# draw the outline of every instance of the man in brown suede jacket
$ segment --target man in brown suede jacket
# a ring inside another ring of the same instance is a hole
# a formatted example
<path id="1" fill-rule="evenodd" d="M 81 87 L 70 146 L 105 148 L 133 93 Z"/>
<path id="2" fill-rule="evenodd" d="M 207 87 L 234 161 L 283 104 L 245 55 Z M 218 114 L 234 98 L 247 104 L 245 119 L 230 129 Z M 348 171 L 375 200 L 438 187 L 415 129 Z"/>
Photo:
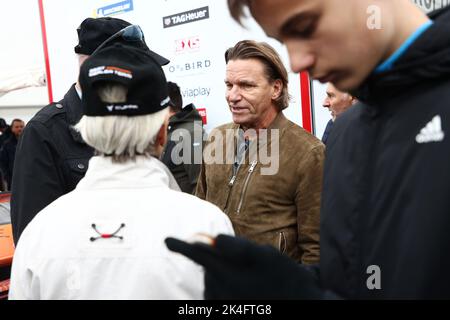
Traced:
<path id="1" fill-rule="evenodd" d="M 219 127 L 213 130 L 204 151 L 204 159 L 196 191 L 197 196 L 215 204 L 227 214 L 232 221 L 236 234 L 260 243 L 273 246 L 297 261 L 306 264 L 313 264 L 319 262 L 319 222 L 320 200 L 324 154 L 324 146 L 320 141 L 297 125 L 286 119 L 282 112 L 289 104 L 288 83 L 288 74 L 279 56 L 272 47 L 264 43 L 246 40 L 238 43 L 226 52 L 226 97 L 234 122 Z"/>

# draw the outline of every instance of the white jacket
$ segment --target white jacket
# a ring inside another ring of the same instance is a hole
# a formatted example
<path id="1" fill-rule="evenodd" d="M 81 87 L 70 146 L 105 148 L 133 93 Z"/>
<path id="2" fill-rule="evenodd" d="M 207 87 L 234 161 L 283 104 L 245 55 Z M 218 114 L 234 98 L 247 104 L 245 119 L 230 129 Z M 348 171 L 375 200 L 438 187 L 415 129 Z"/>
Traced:
<path id="1" fill-rule="evenodd" d="M 203 269 L 188 259 L 167 249 L 163 239 L 169 236 L 184 239 L 188 239 L 199 232 L 215 236 L 220 233 L 233 234 L 231 222 L 217 207 L 188 194 L 169 189 L 169 178 L 162 163 L 153 158 L 138 157 L 137 161 L 124 164 L 113 164 L 110 158 L 95 157 L 90 160 L 89 169 L 74 191 L 59 198 L 39 213 L 23 232 L 15 252 L 11 276 L 10 299 L 202 299 L 204 288 Z M 97 238 L 102 234 L 113 234 L 118 229 L 117 238 Z"/>

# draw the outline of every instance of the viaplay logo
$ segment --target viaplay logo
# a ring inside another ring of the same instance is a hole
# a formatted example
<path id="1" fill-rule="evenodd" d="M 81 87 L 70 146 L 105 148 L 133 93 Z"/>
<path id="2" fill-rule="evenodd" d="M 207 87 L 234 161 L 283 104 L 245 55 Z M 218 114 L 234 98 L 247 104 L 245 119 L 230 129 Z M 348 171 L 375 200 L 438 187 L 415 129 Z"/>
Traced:
<path id="1" fill-rule="evenodd" d="M 184 24 L 198 21 L 202 20 L 209 19 L 209 7 L 208 6 L 179 13 L 169 16 L 163 17 L 163 27 L 166 28 L 173 27 Z"/>

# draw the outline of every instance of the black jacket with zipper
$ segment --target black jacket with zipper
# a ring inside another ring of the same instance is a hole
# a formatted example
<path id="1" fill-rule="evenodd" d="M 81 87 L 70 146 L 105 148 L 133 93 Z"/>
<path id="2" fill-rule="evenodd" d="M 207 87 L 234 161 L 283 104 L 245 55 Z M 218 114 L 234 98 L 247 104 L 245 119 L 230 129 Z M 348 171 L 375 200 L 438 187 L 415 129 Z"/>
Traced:
<path id="1" fill-rule="evenodd" d="M 17 137 L 13 134 L 4 144 L 0 151 L 0 168 L 3 170 L 4 178 L 7 183 L 9 190 L 11 189 L 12 176 L 13 172 L 16 149 L 18 141 Z"/>
<path id="2" fill-rule="evenodd" d="M 93 155 L 93 149 L 82 140 L 81 135 L 72 128 L 82 117 L 81 101 L 73 85 L 60 102 L 46 106 L 33 117 L 24 129 L 16 151 L 12 186 L 11 209 L 11 216 L 14 240 L 16 245 L 23 230 L 39 211 L 61 196 L 73 190 L 84 175 L 88 167 L 88 161 Z"/>
<path id="3" fill-rule="evenodd" d="M 169 169 L 175 178 L 182 191 L 188 193 L 193 194 L 196 186 L 201 167 L 203 140 L 204 131 L 203 127 L 202 118 L 193 104 L 189 104 L 176 114 L 171 117 L 169 121 L 168 132 L 168 140 L 164 150 L 161 156 L 161 160 Z M 177 145 L 190 152 L 190 156 L 177 149 Z M 182 136 L 184 140 L 182 143 L 178 141 Z M 185 140 L 183 135 L 187 135 Z"/>
<path id="4" fill-rule="evenodd" d="M 440 12 L 432 27 L 419 37 L 397 62 L 391 70 L 371 77 L 354 93 L 362 103 L 344 113 L 335 123 L 327 143 L 322 207 L 320 276 L 323 287 L 331 290 L 346 298 L 380 299 L 393 298 L 450 298 L 450 83 L 450 9 Z"/>

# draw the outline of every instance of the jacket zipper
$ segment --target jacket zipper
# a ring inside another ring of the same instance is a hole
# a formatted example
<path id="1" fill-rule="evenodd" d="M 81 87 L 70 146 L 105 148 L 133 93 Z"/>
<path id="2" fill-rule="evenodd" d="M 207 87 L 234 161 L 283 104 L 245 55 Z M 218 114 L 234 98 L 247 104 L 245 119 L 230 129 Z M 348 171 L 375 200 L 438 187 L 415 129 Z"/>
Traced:
<path id="1" fill-rule="evenodd" d="M 246 192 L 249 182 L 251 176 L 257 164 L 257 160 L 254 160 L 251 165 L 249 169 L 248 174 L 244 183 L 243 189 L 239 203 L 236 213 L 236 214 L 240 214 L 245 196 Z"/>
<path id="2" fill-rule="evenodd" d="M 287 242 L 286 240 L 286 236 L 285 238 L 284 232 L 280 232 L 279 237 L 279 242 L 278 246 L 279 250 L 282 254 L 285 253 L 286 249 Z M 284 247 L 282 251 L 281 248 L 282 250 L 282 243 L 284 243 Z"/>
<path id="3" fill-rule="evenodd" d="M 228 193 L 224 209 L 225 213 L 227 211 L 229 204 L 230 197 L 232 189 L 236 180 L 239 169 L 235 172 L 235 173 L 231 178 L 228 184 Z"/>
<path id="4" fill-rule="evenodd" d="M 376 155 L 379 149 L 381 134 L 384 129 L 384 123 L 385 119 L 383 119 L 382 115 L 378 115 L 378 118 L 373 120 L 374 129 L 371 129 L 375 132 L 370 156 L 368 161 L 368 165 L 366 169 L 368 173 L 367 178 L 367 185 L 366 192 L 363 197 L 364 201 L 361 207 L 362 208 L 361 212 L 370 212 L 371 206 L 371 195 L 373 191 L 374 171 L 375 164 L 373 159 L 375 159 L 374 155 Z M 366 216 L 362 214 L 359 214 L 357 228 L 359 228 L 356 234 L 359 238 L 359 242 L 358 255 L 359 255 L 357 263 L 359 276 L 356 278 L 359 282 L 355 288 L 357 297 L 361 297 L 363 284 L 365 284 L 367 279 L 365 270 L 368 266 L 364 266 L 363 259 L 364 249 L 365 243 L 363 243 L 363 239 L 366 232 L 368 222 Z"/>

